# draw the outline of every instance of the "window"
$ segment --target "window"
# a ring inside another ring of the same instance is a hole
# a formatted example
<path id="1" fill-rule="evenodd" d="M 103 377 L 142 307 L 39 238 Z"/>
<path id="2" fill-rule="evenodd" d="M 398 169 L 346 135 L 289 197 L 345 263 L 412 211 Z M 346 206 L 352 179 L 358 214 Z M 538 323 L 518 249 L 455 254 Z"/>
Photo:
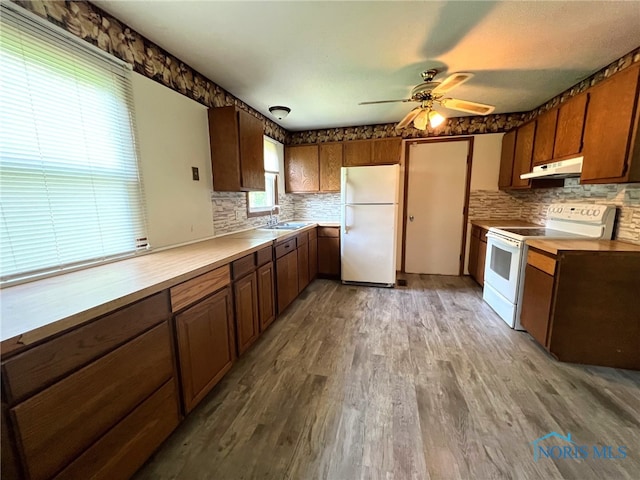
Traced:
<path id="1" fill-rule="evenodd" d="M 278 204 L 278 189 L 277 189 L 279 170 L 279 163 L 278 150 L 276 144 L 271 140 L 265 137 L 264 142 L 264 157 L 265 179 L 265 191 L 251 192 L 247 193 L 247 208 L 249 217 L 267 215 L 271 212 L 272 208 Z"/>
<path id="2" fill-rule="evenodd" d="M 19 7 L 2 3 L 0 38 L 0 236 L 1 277 L 4 285 L 134 254 L 147 248 L 145 219 L 141 181 L 139 176 L 134 132 L 130 69 L 117 59 L 108 57 L 80 41 L 20 11 Z"/>

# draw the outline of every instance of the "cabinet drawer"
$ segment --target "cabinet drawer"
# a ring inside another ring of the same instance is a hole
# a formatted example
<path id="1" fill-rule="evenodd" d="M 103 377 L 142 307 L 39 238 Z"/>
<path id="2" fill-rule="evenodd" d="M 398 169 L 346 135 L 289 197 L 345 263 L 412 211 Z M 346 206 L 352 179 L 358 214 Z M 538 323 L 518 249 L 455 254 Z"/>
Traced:
<path id="1" fill-rule="evenodd" d="M 173 365 L 169 324 L 165 322 L 124 345 L 13 408 L 11 412 L 14 418 L 29 477 L 33 480 L 49 478 L 67 465 L 128 414 L 157 388 L 172 377 Z"/>
<path id="2" fill-rule="evenodd" d="M 42 389 L 71 372 L 76 370 L 117 347 L 151 327 L 170 317 L 168 292 L 165 291 L 147 298 L 85 325 L 9 359 L 2 364 L 2 374 L 7 401 L 11 405 Z"/>
<path id="3" fill-rule="evenodd" d="M 225 286 L 230 284 L 230 265 L 226 265 L 182 283 L 170 289 L 172 313 L 190 305 Z"/>
<path id="4" fill-rule="evenodd" d="M 57 476 L 55 480 L 89 478 L 96 480 L 106 480 L 130 478 L 144 463 L 177 426 L 180 419 L 175 380 L 171 379 L 147 399 L 130 414 L 95 443 Z"/>
<path id="5" fill-rule="evenodd" d="M 299 247 L 302 245 L 307 244 L 309 239 L 307 231 L 302 233 L 298 234 L 296 238 L 297 240 L 297 247 Z"/>
<path id="6" fill-rule="evenodd" d="M 232 263 L 232 269 L 233 279 L 235 280 L 252 271 L 256 269 L 256 258 L 254 253 L 250 254 L 237 260 Z"/>
<path id="7" fill-rule="evenodd" d="M 257 266 L 260 266 L 271 261 L 272 261 L 273 253 L 273 248 L 270 246 L 257 251 L 256 254 L 257 262 Z"/>
<path id="8" fill-rule="evenodd" d="M 318 237 L 340 238 L 339 237 L 340 229 L 337 227 L 318 227 L 318 234 L 317 232 Z"/>
<path id="9" fill-rule="evenodd" d="M 294 238 L 280 244 L 276 245 L 275 250 L 275 258 L 279 258 L 296 249 L 296 239 Z"/>
<path id="10" fill-rule="evenodd" d="M 534 250 L 529 249 L 527 257 L 527 263 L 552 276 L 556 275 L 555 274 L 555 270 L 556 262 L 555 258 L 545 255 Z"/>

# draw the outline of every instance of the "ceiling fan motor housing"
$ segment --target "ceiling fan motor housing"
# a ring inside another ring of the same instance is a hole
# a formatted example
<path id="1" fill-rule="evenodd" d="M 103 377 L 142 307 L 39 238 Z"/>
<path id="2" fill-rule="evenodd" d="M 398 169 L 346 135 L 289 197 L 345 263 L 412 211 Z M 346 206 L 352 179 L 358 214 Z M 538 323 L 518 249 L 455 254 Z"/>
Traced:
<path id="1" fill-rule="evenodd" d="M 441 82 L 425 82 L 414 87 L 411 92 L 411 99 L 418 101 L 422 101 L 431 99 L 435 99 L 437 95 L 432 95 L 431 93 Z"/>

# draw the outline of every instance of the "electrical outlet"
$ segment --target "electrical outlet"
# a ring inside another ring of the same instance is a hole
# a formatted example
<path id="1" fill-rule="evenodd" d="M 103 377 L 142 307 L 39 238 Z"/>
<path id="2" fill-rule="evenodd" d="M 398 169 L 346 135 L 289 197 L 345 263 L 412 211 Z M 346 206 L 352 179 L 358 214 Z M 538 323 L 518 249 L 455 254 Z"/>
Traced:
<path id="1" fill-rule="evenodd" d="M 191 167 L 192 171 L 192 179 L 195 181 L 199 181 L 199 171 L 198 167 Z"/>
<path id="2" fill-rule="evenodd" d="M 236 210 L 235 213 L 236 220 L 241 220 L 241 212 L 238 210 Z"/>

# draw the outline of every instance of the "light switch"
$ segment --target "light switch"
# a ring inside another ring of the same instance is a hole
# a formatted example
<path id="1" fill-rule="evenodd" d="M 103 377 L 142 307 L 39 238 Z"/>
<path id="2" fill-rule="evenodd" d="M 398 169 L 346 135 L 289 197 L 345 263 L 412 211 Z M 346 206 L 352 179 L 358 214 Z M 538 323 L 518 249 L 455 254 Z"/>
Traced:
<path id="1" fill-rule="evenodd" d="M 192 167 L 192 179 L 195 181 L 199 181 L 199 169 L 196 167 Z"/>

